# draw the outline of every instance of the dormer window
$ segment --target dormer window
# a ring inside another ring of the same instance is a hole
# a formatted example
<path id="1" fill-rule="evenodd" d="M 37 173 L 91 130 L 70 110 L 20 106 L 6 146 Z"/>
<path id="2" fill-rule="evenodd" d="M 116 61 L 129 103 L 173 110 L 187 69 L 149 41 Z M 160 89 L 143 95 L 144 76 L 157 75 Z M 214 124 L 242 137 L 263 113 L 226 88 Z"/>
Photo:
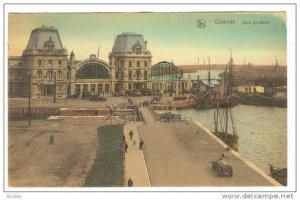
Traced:
<path id="1" fill-rule="evenodd" d="M 133 52 L 136 54 L 141 54 L 142 50 L 142 46 L 138 43 L 140 42 L 138 40 L 137 42 L 133 47 Z"/>
<path id="2" fill-rule="evenodd" d="M 44 48 L 46 52 L 51 53 L 53 53 L 55 45 L 56 44 L 52 41 L 52 37 L 49 37 L 49 40 L 45 42 Z"/>

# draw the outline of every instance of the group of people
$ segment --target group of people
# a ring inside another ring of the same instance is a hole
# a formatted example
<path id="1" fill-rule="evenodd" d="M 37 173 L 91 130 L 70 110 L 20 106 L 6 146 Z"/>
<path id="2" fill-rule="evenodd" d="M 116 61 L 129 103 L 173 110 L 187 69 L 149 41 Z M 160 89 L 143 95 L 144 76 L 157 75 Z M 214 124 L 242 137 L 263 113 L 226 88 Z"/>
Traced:
<path id="1" fill-rule="evenodd" d="M 144 107 L 149 106 L 149 101 L 148 100 L 146 101 L 140 102 L 139 105 L 140 107 Z"/>
<path id="2" fill-rule="evenodd" d="M 126 138 L 124 134 L 123 136 L 124 146 L 125 153 L 127 153 L 128 148 L 128 144 L 125 139 Z M 133 181 L 130 177 L 127 182 L 127 186 L 129 187 L 133 187 Z M 139 143 L 139 148 L 141 151 L 144 147 L 144 141 L 141 139 Z M 130 130 L 129 133 L 130 140 L 133 140 L 134 133 L 133 130 Z M 133 145 L 135 145 L 135 141 L 133 141 Z"/>
<path id="3" fill-rule="evenodd" d="M 126 141 L 125 140 L 125 136 L 123 136 L 124 147 L 125 153 L 127 153 L 128 145 Z M 144 141 L 141 139 L 139 143 L 139 148 L 141 151 L 144 147 Z M 133 130 L 130 130 L 129 135 L 131 141 L 133 138 L 133 134 L 134 136 Z M 135 141 L 133 141 L 134 146 L 135 145 Z"/>

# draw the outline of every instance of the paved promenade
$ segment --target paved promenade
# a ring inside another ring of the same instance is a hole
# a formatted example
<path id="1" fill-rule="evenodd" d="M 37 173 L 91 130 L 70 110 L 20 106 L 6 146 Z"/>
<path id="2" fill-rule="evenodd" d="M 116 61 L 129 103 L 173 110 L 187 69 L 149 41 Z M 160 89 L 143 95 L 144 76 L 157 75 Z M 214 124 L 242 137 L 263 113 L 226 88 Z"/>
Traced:
<path id="1" fill-rule="evenodd" d="M 137 131 L 137 126 L 143 124 L 140 122 L 128 122 L 124 127 L 124 131 L 125 139 L 129 147 L 128 148 L 127 153 L 125 153 L 125 180 L 126 185 L 129 178 L 133 180 L 134 187 L 149 187 L 151 186 L 145 161 L 143 151 L 139 149 L 139 142 L 140 140 L 139 135 Z M 132 140 L 130 139 L 129 132 L 132 129 L 134 134 Z"/>
<path id="2" fill-rule="evenodd" d="M 140 136 L 145 142 L 144 154 L 152 187 L 153 186 L 273 186 L 277 183 L 267 178 L 251 167 L 233 153 L 229 152 L 225 152 L 225 156 L 224 160 L 232 166 L 234 173 L 232 177 L 219 177 L 212 168 L 210 161 L 219 159 L 224 149 L 224 147 L 214 138 L 194 123 L 188 124 L 181 122 L 164 123 L 160 122 L 147 122 L 147 119 L 145 124 L 138 126 L 138 131 Z"/>

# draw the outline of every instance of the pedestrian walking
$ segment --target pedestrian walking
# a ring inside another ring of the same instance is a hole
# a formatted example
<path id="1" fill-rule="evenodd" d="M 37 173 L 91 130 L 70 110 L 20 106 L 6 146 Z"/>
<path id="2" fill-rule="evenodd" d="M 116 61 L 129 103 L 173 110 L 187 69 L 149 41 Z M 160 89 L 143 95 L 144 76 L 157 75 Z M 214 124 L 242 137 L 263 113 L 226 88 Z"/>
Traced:
<path id="1" fill-rule="evenodd" d="M 125 135 L 123 135 L 123 140 L 125 143 Z"/>
<path id="2" fill-rule="evenodd" d="M 128 187 L 132 187 L 133 185 L 133 180 L 130 178 L 129 178 L 127 183 Z"/>
<path id="3" fill-rule="evenodd" d="M 144 142 L 141 138 L 139 145 L 139 149 L 142 150 L 144 146 Z"/>
<path id="4" fill-rule="evenodd" d="M 131 141 L 133 136 L 133 131 L 131 130 L 130 130 L 129 134 Z"/>
<path id="5" fill-rule="evenodd" d="M 127 153 L 128 145 L 125 141 L 125 148 L 124 146 L 125 152 L 126 153 Z"/>
<path id="6" fill-rule="evenodd" d="M 49 143 L 50 145 L 54 144 L 54 135 L 52 134 L 49 139 Z"/>

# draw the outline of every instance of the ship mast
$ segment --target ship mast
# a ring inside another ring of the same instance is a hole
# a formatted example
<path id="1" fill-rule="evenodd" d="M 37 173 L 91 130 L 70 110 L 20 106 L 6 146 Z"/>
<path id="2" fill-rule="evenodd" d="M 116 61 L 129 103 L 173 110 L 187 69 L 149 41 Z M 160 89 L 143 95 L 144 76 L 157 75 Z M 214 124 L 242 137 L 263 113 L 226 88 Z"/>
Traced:
<path id="1" fill-rule="evenodd" d="M 276 60 L 274 68 L 274 74 L 272 86 L 272 98 L 273 98 L 275 91 L 276 83 L 275 83 L 277 76 L 277 69 L 278 65 L 277 56 L 275 56 Z"/>
<path id="2" fill-rule="evenodd" d="M 233 64 L 232 51 L 230 48 L 230 58 L 228 73 L 227 83 L 227 87 L 226 104 L 227 104 L 226 109 L 225 128 L 225 133 L 228 133 L 228 117 L 229 111 L 228 113 L 229 109 L 229 97 L 233 96 L 232 95 L 233 79 L 233 71 L 232 73 Z M 225 77 L 226 75 L 226 70 L 225 72 Z"/>
<path id="3" fill-rule="evenodd" d="M 209 88 L 208 86 L 209 95 L 211 92 L 211 83 L 210 70 L 210 57 L 208 57 L 209 66 L 208 77 L 208 82 Z"/>

